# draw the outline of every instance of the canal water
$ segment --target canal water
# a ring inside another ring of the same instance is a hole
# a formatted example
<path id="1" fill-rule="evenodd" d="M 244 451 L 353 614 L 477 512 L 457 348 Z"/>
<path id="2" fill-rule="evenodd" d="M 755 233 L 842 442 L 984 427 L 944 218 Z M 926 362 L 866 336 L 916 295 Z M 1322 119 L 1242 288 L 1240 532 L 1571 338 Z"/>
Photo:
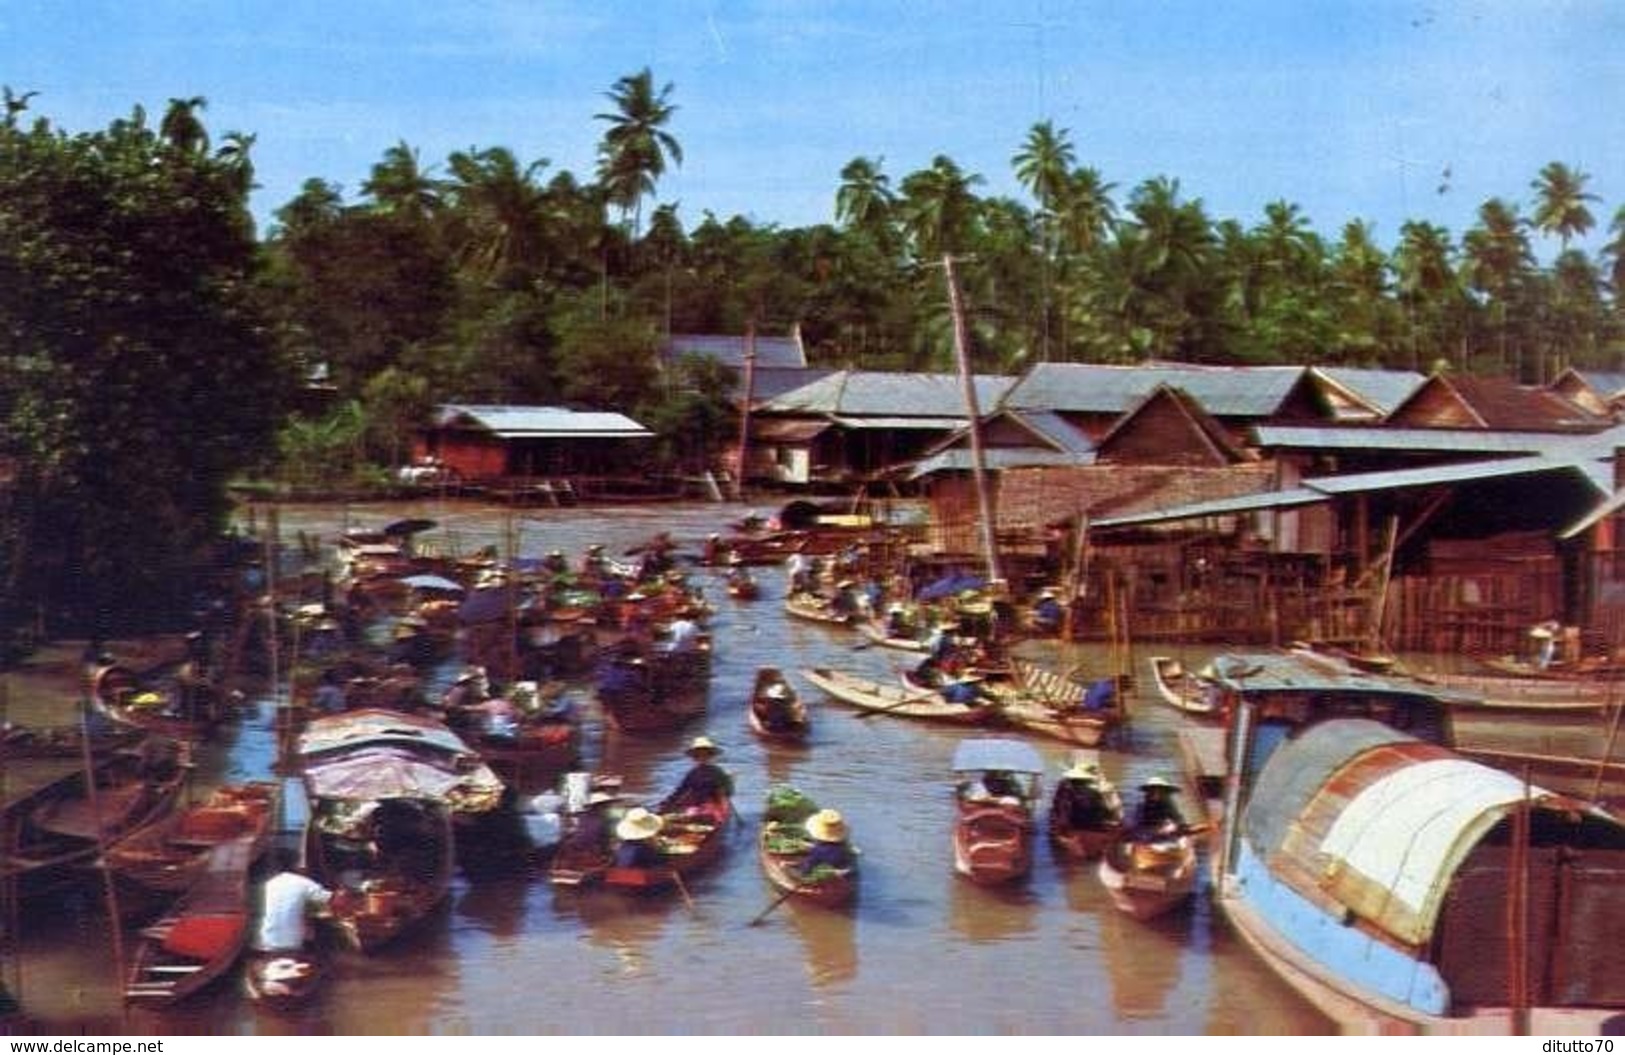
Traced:
<path id="1" fill-rule="evenodd" d="M 749 603 L 728 599 L 716 574 L 702 567 L 693 573 L 713 603 L 714 672 L 707 715 L 679 733 L 634 739 L 615 732 L 583 688 L 585 768 L 622 774 L 632 797 L 655 799 L 682 777 L 686 740 L 704 731 L 724 747 L 741 814 L 721 862 L 688 882 L 691 899 L 632 900 L 614 893 L 555 889 L 539 876 L 459 877 L 448 905 L 420 931 L 372 956 L 337 951 L 326 992 L 296 1015 L 272 1015 L 241 997 L 235 977 L 183 1008 L 159 1012 L 119 1007 L 107 927 L 94 899 L 30 906 L 16 942 L 27 1009 L 46 1032 L 260 1035 L 673 1034 L 862 1034 L 1153 1035 L 1326 1033 L 1331 1025 L 1263 967 L 1217 917 L 1205 888 L 1189 911 L 1145 925 L 1113 909 L 1091 867 L 1062 863 L 1041 839 L 1031 877 L 1009 890 L 980 888 L 955 875 L 952 866 L 950 756 L 967 733 L 881 716 L 863 718 L 797 681 L 812 708 L 813 736 L 805 747 L 765 746 L 746 729 L 745 706 L 756 668 L 825 666 L 888 679 L 908 655 L 867 646 L 851 631 L 797 622 L 783 614 L 783 570 L 760 569 L 764 597 Z M 465 500 L 361 506 L 282 506 L 277 517 L 284 542 L 301 532 L 329 541 L 344 527 L 377 526 L 408 515 L 438 522 L 419 542 L 457 553 L 516 540 L 521 557 L 561 549 L 575 560 L 590 541 L 606 542 L 614 554 L 666 529 L 692 553 L 707 534 L 747 511 L 733 504 L 511 511 Z M 862 855 L 862 894 L 849 911 L 784 903 L 755 927 L 749 924 L 775 899 L 755 860 L 754 839 L 768 788 L 787 783 L 846 815 Z M 1127 792 L 1152 775 L 1177 773 L 1175 733 L 1183 717 L 1142 695 L 1131 701 L 1132 724 L 1122 744 L 1101 753 L 1106 773 Z M 203 781 L 265 778 L 274 759 L 270 697 L 260 694 L 206 756 Z M 1028 644 L 1022 652 L 1058 668 L 1100 669 L 1104 654 L 1087 647 Z M 1033 741 L 1048 763 L 1045 798 L 1068 755 L 1064 744 Z M 1140 681 L 1148 651 L 1134 655 Z"/>

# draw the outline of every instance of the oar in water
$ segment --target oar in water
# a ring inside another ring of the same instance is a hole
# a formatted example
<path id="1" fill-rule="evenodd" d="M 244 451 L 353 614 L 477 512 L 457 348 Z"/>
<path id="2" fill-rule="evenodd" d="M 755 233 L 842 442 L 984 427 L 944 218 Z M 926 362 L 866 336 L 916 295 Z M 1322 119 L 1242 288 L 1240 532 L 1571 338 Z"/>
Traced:
<path id="1" fill-rule="evenodd" d="M 692 913 L 698 910 L 679 872 L 674 867 L 670 873 L 672 879 L 687 908 Z"/>
<path id="2" fill-rule="evenodd" d="M 799 885 L 781 892 L 770 904 L 748 923 L 748 926 L 754 927 L 759 925 L 773 912 L 788 899 L 802 889 Z"/>
<path id="3" fill-rule="evenodd" d="M 917 694 L 905 697 L 893 703 L 877 709 L 867 709 L 857 712 L 856 717 L 863 719 L 885 714 L 909 704 L 923 702 L 938 694 L 933 691 L 926 691 Z"/>

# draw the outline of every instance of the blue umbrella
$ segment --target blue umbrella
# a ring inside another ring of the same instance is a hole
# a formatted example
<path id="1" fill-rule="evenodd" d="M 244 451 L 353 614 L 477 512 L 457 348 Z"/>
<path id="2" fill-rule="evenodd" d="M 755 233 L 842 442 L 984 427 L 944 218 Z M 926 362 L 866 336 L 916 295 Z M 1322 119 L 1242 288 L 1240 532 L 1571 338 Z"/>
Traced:
<path id="1" fill-rule="evenodd" d="M 977 590 L 986 586 L 986 580 L 980 577 L 964 574 L 952 574 L 931 583 L 918 592 L 917 599 L 923 601 L 933 601 L 943 599 L 968 590 Z"/>

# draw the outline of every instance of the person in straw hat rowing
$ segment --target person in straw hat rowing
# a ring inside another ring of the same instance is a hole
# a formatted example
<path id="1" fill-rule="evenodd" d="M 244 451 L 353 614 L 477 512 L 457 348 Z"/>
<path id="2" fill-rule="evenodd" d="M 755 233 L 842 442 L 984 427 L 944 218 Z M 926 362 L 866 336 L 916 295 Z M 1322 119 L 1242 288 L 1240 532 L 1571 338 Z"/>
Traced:
<path id="1" fill-rule="evenodd" d="M 704 810 L 719 801 L 732 798 L 734 787 L 731 775 L 713 761 L 722 754 L 722 749 L 707 736 L 702 735 L 695 738 L 684 752 L 695 762 L 673 793 L 661 805 L 660 812 L 665 813 Z"/>
<path id="2" fill-rule="evenodd" d="M 804 824 L 805 831 L 813 841 L 813 846 L 802 860 L 798 870 L 803 881 L 818 878 L 819 874 L 827 870 L 846 871 L 855 866 L 855 854 L 848 841 L 848 829 L 843 817 L 837 810 L 826 808 L 811 815 Z"/>

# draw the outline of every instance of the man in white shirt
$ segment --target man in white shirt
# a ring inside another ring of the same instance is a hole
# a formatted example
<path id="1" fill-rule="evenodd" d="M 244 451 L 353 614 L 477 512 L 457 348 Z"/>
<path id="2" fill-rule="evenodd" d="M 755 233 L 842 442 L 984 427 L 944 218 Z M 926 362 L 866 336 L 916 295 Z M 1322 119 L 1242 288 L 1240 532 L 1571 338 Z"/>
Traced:
<path id="1" fill-rule="evenodd" d="M 297 857 L 292 851 L 282 849 L 278 858 L 279 871 L 263 884 L 261 913 L 253 943 L 254 950 L 265 952 L 301 950 L 308 944 L 311 938 L 310 917 L 316 912 L 326 908 L 332 900 L 332 892 L 298 870 Z"/>

